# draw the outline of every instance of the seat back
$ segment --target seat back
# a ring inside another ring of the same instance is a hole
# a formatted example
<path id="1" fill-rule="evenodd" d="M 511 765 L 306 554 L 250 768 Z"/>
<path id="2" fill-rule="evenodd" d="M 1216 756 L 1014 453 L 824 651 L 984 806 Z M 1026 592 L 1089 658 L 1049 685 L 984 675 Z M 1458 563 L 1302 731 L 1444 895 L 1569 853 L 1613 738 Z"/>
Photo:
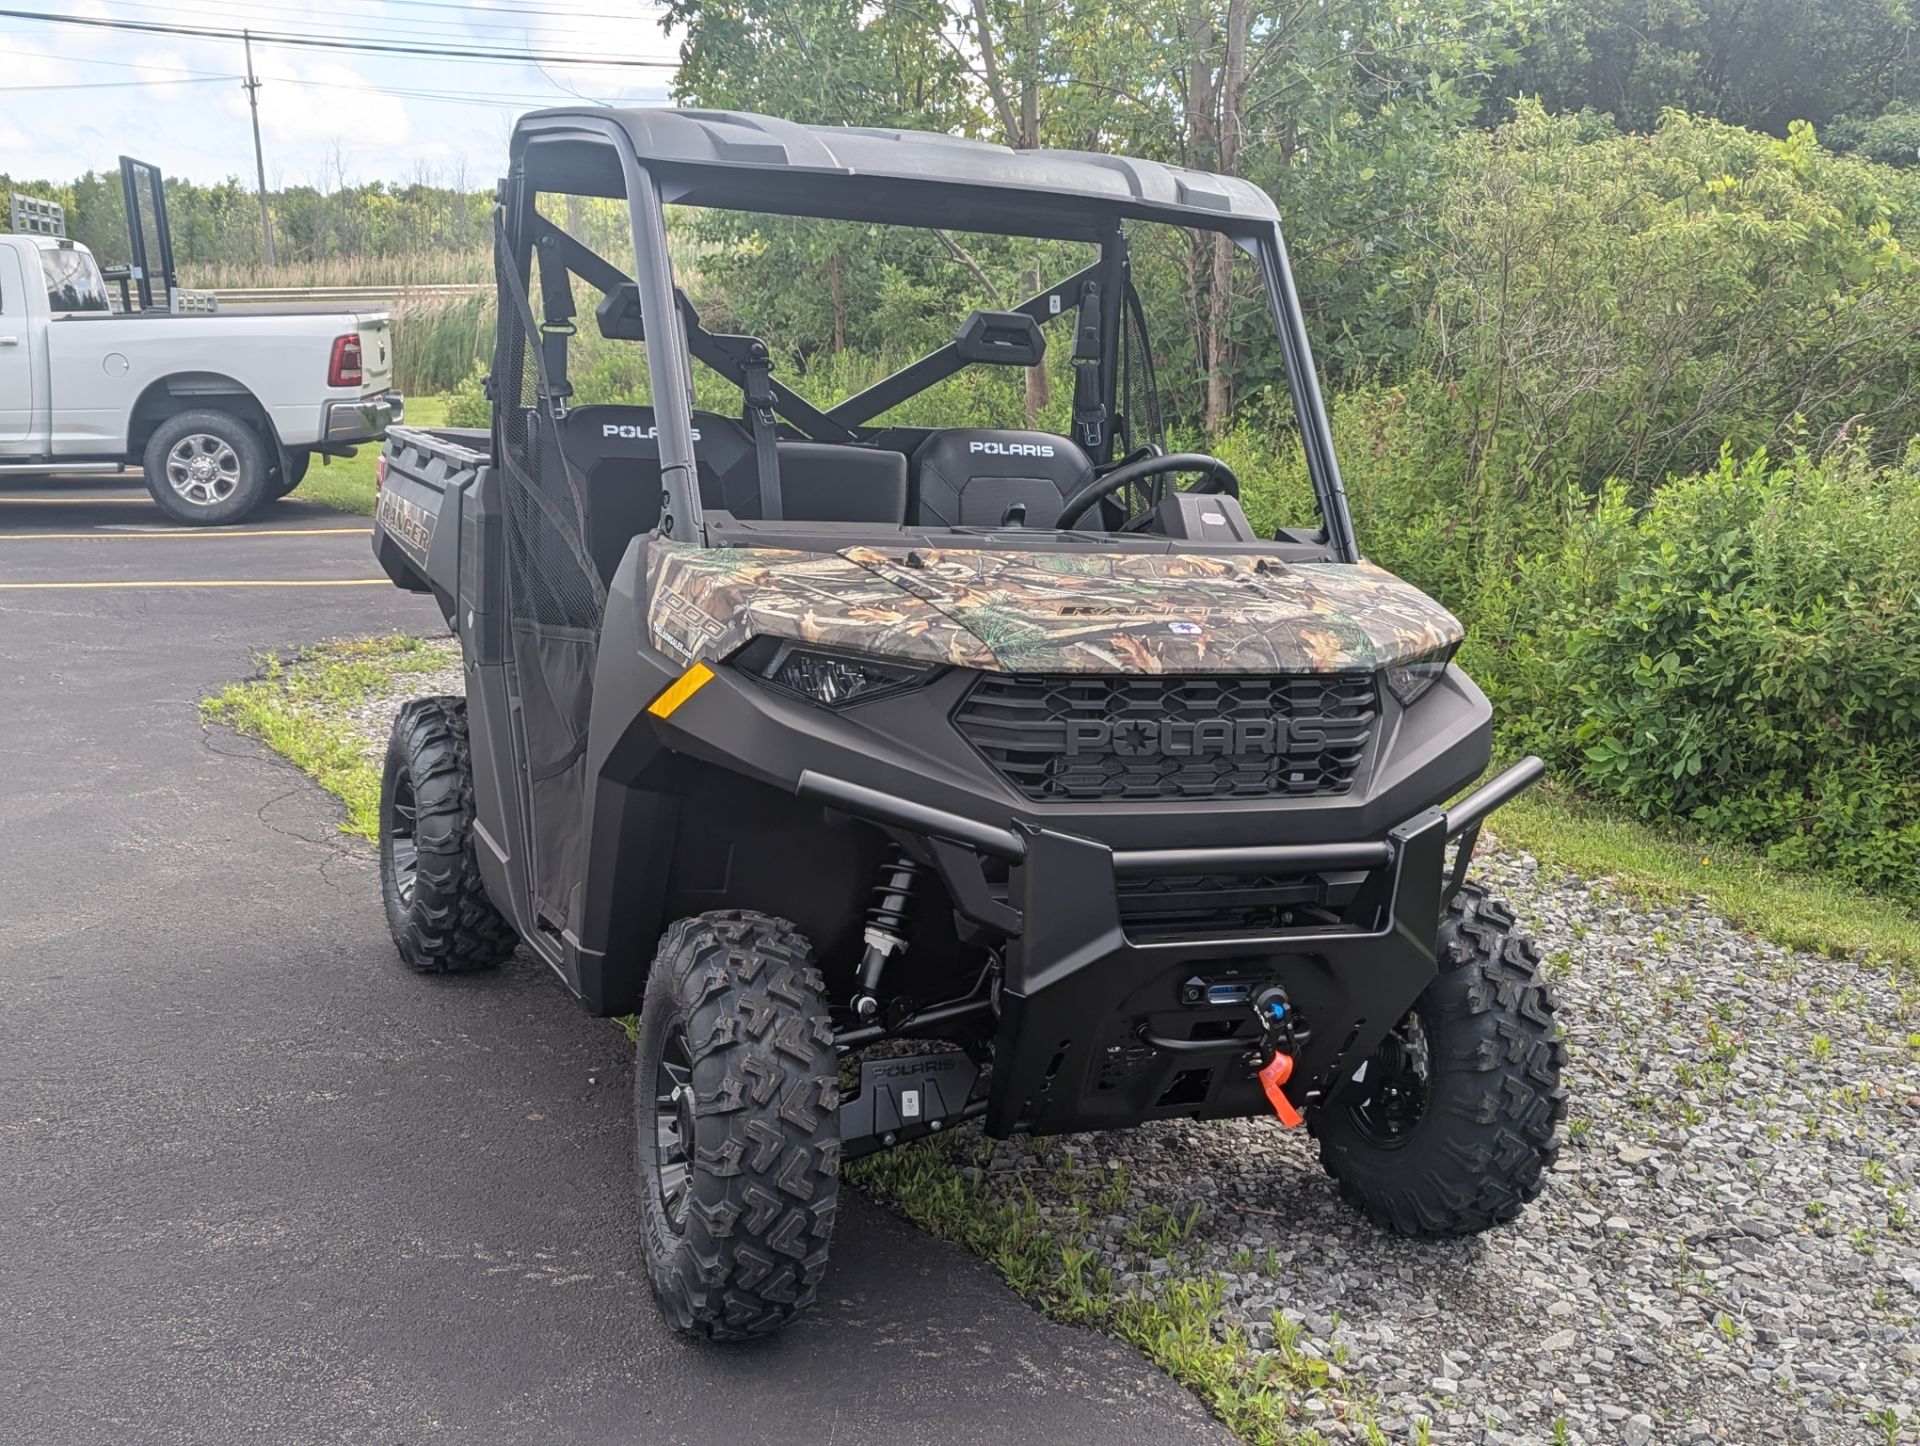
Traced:
<path id="1" fill-rule="evenodd" d="M 788 520 L 829 521 L 899 525 L 906 521 L 908 506 L 908 462 L 904 453 L 855 445 L 825 444 L 802 441 L 781 441 L 778 446 L 783 516 Z M 753 512 L 734 509 L 738 516 L 759 516 L 756 470 Z"/>
<path id="2" fill-rule="evenodd" d="M 1024 504 L 1026 526 L 1051 527 L 1059 520 L 1063 499 L 1093 478 L 1094 462 L 1078 445 L 1066 438 L 1044 432 L 988 429 L 953 429 L 933 433 L 916 449 L 912 461 L 914 486 L 909 515 L 916 524 L 932 526 L 993 526 L 999 524 L 1014 503 Z"/>
<path id="3" fill-rule="evenodd" d="M 604 581 L 609 581 L 633 536 L 651 531 L 659 522 L 662 483 L 655 415 L 651 406 L 594 404 L 571 409 L 561 429 L 563 451 L 582 479 L 585 489 L 587 546 Z M 729 434 L 727 419 L 697 412 L 693 420 L 698 484 L 703 506 L 726 507 L 725 478 L 727 466 L 737 466 L 740 455 L 750 459 L 751 448 Z"/>
<path id="4" fill-rule="evenodd" d="M 587 545 L 604 580 L 608 580 L 633 537 L 652 530 L 660 519 L 661 473 L 655 414 L 650 406 L 590 403 L 570 410 L 562 429 L 562 446 L 586 486 Z M 907 515 L 908 469 L 905 454 L 868 447 L 783 440 L 778 443 L 784 516 L 789 520 L 901 524 Z M 749 519 L 762 516 L 756 458 L 750 433 L 740 420 L 697 411 L 692 418 L 701 504 Z"/>

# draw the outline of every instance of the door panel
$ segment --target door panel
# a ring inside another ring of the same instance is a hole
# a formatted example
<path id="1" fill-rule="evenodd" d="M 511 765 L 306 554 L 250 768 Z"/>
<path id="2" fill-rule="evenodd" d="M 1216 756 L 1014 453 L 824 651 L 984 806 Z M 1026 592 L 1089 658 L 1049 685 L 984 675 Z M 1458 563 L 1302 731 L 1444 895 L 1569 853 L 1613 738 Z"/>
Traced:
<path id="1" fill-rule="evenodd" d="M 16 254 L 12 249 L 0 249 L 0 446 L 27 440 L 33 416 L 32 346 L 30 342 L 25 285 Z"/>

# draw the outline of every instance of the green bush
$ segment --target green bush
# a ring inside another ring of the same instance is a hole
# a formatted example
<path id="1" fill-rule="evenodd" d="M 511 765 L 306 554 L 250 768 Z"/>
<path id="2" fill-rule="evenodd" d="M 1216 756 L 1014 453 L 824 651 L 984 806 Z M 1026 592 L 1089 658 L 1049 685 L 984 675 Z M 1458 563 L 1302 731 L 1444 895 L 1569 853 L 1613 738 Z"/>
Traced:
<path id="1" fill-rule="evenodd" d="M 1519 559 L 1504 590 L 1488 589 L 1480 618 L 1483 670 L 1509 743 L 1545 752 L 1590 788 L 1642 813 L 1689 819 L 1709 833 L 1762 845 L 1781 864 L 1821 867 L 1912 904 L 1920 903 L 1920 441 L 1900 463 L 1876 467 L 1859 447 L 1774 462 L 1761 452 L 1740 461 L 1725 450 L 1715 468 L 1660 487 L 1650 507 L 1636 514 L 1621 487 L 1609 488 L 1595 506 L 1572 509 L 1557 547 Z"/>
<path id="2" fill-rule="evenodd" d="M 1920 229 L 1920 191 L 1906 174 L 1821 150 L 1809 126 L 1796 126 L 1786 140 L 1674 113 L 1652 135 L 1592 135 L 1581 117 L 1552 118 L 1528 103 L 1508 126 L 1464 137 L 1431 221 L 1431 243 L 1417 264 L 1430 269 L 1427 349 L 1448 396 L 1446 445 L 1461 455 L 1462 500 L 1475 508 L 1504 497 L 1553 499 L 1563 485 L 1626 478 L 1642 495 L 1665 476 L 1708 468 L 1726 440 L 1743 452 L 1783 442 L 1798 424 L 1827 439 L 1871 425 L 1895 445 L 1920 429 L 1920 406 L 1910 380 L 1920 360 L 1920 264 L 1900 236 Z"/>
<path id="3" fill-rule="evenodd" d="M 485 394 L 486 368 L 483 362 L 475 361 L 467 375 L 458 382 L 447 396 L 446 413 L 446 425 L 450 427 L 469 428 L 488 428 L 491 424 L 491 403 Z"/>

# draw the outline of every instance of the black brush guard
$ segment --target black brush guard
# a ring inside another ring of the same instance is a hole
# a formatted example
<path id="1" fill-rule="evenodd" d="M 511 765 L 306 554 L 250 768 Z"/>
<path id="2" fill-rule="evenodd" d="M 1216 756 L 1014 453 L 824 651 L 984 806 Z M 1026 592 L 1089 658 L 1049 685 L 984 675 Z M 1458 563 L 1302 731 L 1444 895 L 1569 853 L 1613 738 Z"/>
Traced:
<path id="1" fill-rule="evenodd" d="M 1485 817 L 1542 777 L 1543 764 L 1529 756 L 1448 809 L 1428 808 L 1377 841 L 1221 849 L 1111 850 L 1097 842 L 1027 824 L 1000 829 L 809 771 L 797 785 L 800 795 L 924 838 L 962 916 L 1008 936 L 985 1124 L 989 1134 L 1074 1132 L 1130 1126 L 1149 1119 L 1239 1117 L 1272 1112 L 1255 1075 L 1259 1035 L 1249 1000 L 1270 984 L 1284 988 L 1297 1024 L 1289 1099 L 1305 1113 L 1326 1101 L 1403 1017 L 1436 973 L 1435 944 L 1442 913 L 1462 882 Z M 1258 873 L 1342 880 L 1340 909 L 1304 926 L 1214 935 L 1135 937 L 1123 923 L 1119 880 L 1130 877 Z M 983 857 L 1010 865 L 1004 891 L 989 886 Z"/>

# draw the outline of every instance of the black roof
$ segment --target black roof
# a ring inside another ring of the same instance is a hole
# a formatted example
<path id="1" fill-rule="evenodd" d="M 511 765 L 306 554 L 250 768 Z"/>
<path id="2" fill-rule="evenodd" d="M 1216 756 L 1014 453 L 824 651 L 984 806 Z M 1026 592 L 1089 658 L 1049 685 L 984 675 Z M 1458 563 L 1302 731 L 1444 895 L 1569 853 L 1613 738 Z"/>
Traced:
<path id="1" fill-rule="evenodd" d="M 805 125 L 753 113 L 653 108 L 566 107 L 530 112 L 517 123 L 512 144 L 516 159 L 537 145 L 533 181 L 543 190 L 624 195 L 618 160 L 605 143 L 623 136 L 656 179 L 666 201 L 728 208 L 1091 239 L 1121 217 L 1152 219 L 1226 230 L 1264 228 L 1278 218 L 1272 200 L 1251 182 L 1144 160 L 1086 152 L 1016 149 L 936 132 Z"/>

